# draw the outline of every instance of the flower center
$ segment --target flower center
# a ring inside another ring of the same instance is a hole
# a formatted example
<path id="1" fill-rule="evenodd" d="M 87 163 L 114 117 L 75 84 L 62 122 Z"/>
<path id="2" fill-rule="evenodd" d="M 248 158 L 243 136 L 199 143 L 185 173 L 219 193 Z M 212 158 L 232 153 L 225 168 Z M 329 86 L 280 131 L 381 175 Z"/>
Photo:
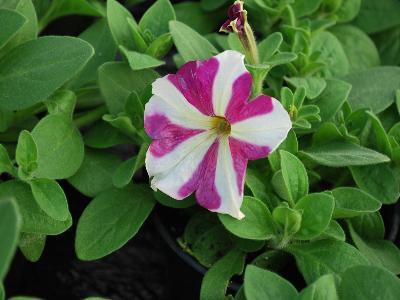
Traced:
<path id="1" fill-rule="evenodd" d="M 215 128 L 218 134 L 221 135 L 229 135 L 231 131 L 231 126 L 227 119 L 226 119 L 223 117 L 218 116 L 214 116 L 212 119 L 212 128 Z"/>

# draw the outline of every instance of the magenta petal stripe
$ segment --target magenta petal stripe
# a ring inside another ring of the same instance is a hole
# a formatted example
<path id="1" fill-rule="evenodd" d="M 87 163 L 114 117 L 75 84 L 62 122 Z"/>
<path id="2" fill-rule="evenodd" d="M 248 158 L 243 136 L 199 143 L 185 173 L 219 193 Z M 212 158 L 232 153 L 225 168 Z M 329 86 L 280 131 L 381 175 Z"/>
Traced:
<path id="1" fill-rule="evenodd" d="M 267 146 L 261 146 L 253 144 L 231 137 L 229 139 L 231 150 L 231 152 L 233 148 L 237 152 L 236 148 L 237 149 L 239 149 L 243 157 L 248 160 L 254 160 L 262 158 L 268 156 L 270 152 L 270 148 Z"/>
<path id="2" fill-rule="evenodd" d="M 251 93 L 252 79 L 250 73 L 246 72 L 237 78 L 234 82 L 232 86 L 232 90 L 231 99 L 229 100 L 227 108 L 225 113 L 225 117 L 230 121 L 230 116 L 236 116 L 243 106 L 247 104 L 248 99 Z"/>
<path id="3" fill-rule="evenodd" d="M 168 75 L 168 80 L 170 80 L 178 90 L 182 93 L 189 103 L 196 107 L 201 112 L 205 115 L 210 116 L 214 114 L 212 100 L 212 91 L 215 77 L 217 73 L 219 65 L 218 61 L 214 58 L 204 61 L 195 61 L 189 62 L 183 65 L 176 75 Z"/>
<path id="4" fill-rule="evenodd" d="M 271 97 L 263 95 L 257 97 L 253 100 L 249 102 L 243 103 L 242 107 L 236 106 L 236 109 L 232 109 L 228 111 L 226 116 L 232 125 L 233 124 L 249 118 L 261 115 L 267 114 L 273 111 L 273 102 Z"/>
<path id="5" fill-rule="evenodd" d="M 178 145 L 191 137 L 205 131 L 198 129 L 190 129 L 179 126 L 172 123 L 168 120 L 168 118 L 162 115 L 154 115 L 150 116 L 145 116 L 145 126 L 146 132 L 150 135 L 153 140 L 150 146 L 149 150 L 153 156 L 157 157 L 161 157 L 167 154 L 176 148 Z M 154 124 L 158 124 L 155 128 Z"/>
<path id="6" fill-rule="evenodd" d="M 183 197 L 187 197 L 197 189 L 196 196 L 197 200 L 200 205 L 208 209 L 217 209 L 220 205 L 221 200 L 216 190 L 214 182 L 215 176 L 215 172 L 218 148 L 219 141 L 217 139 L 211 146 L 200 164 L 197 169 L 193 174 L 189 181 L 184 184 L 179 191 L 179 195 Z"/>

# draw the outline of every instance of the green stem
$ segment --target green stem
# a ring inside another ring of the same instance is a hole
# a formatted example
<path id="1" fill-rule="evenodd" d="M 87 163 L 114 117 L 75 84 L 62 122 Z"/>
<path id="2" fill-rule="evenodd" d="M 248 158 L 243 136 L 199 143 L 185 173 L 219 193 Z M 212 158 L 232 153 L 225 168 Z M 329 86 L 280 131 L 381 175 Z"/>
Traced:
<path id="1" fill-rule="evenodd" d="M 81 128 L 91 124 L 102 118 L 102 116 L 108 112 L 106 105 L 102 105 L 98 107 L 85 113 L 81 116 L 75 119 L 74 120 L 75 125 L 79 128 Z"/>

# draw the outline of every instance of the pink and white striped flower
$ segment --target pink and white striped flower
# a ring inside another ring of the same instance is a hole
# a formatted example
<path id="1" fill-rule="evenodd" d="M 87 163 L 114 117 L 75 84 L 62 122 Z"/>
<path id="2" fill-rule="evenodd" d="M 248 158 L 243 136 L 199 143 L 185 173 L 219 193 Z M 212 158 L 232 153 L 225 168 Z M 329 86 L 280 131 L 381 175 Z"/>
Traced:
<path id="1" fill-rule="evenodd" d="M 237 51 L 226 51 L 204 61 L 194 61 L 186 63 L 175 75 L 171 74 L 156 80 L 152 86 L 153 95 L 145 107 L 145 130 L 152 139 L 146 158 L 146 168 L 151 180 L 152 189 L 158 189 L 175 199 L 180 200 L 195 192 L 198 204 L 212 211 L 228 214 L 238 219 L 244 218 L 244 214 L 240 210 L 243 199 L 244 177 L 248 160 L 258 159 L 266 156 L 277 147 L 286 137 L 291 125 L 290 117 L 278 100 L 271 97 L 262 95 L 249 102 L 252 83 L 252 79 L 244 64 L 244 56 Z"/>

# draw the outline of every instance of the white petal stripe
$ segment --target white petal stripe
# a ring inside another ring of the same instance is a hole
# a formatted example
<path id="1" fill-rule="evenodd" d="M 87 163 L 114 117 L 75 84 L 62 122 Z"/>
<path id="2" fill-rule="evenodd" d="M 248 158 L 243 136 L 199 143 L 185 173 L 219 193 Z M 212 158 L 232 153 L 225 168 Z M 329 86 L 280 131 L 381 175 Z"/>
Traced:
<path id="1" fill-rule="evenodd" d="M 215 185 L 218 193 L 221 199 L 221 204 L 219 208 L 211 211 L 232 215 L 231 216 L 238 219 L 242 219 L 244 215 L 240 210 L 241 205 L 243 200 L 243 196 L 239 191 L 236 178 L 236 173 L 234 168 L 232 156 L 229 145 L 228 138 L 226 137 L 222 137 L 219 144 L 216 170 L 215 179 Z"/>
<path id="2" fill-rule="evenodd" d="M 219 63 L 218 71 L 214 80 L 213 89 L 213 103 L 214 113 L 218 116 L 224 116 L 230 100 L 231 99 L 233 84 L 237 78 L 241 76 L 244 73 L 248 72 L 244 64 L 244 55 L 236 51 L 231 50 L 227 50 L 215 56 Z"/>
<path id="3" fill-rule="evenodd" d="M 209 129 L 211 120 L 210 118 L 200 113 L 193 114 L 191 113 L 187 113 L 181 109 L 183 107 L 180 105 L 172 105 L 159 96 L 153 95 L 149 101 L 145 106 L 145 117 L 155 115 L 162 115 L 168 118 L 171 123 L 181 126 L 185 128 L 196 129 Z"/>
<path id="4" fill-rule="evenodd" d="M 182 142 L 178 145 L 171 151 L 161 157 L 156 157 L 151 154 L 150 150 L 147 151 L 145 163 L 148 174 L 151 177 L 165 172 L 169 172 L 186 157 L 204 144 L 210 143 L 210 146 L 215 138 L 216 134 L 213 130 L 208 130 L 193 136 Z"/>
<path id="5" fill-rule="evenodd" d="M 290 118 L 288 114 L 279 101 L 273 98 L 273 110 L 266 114 L 254 116 L 239 122 L 232 124 L 231 131 L 231 136 L 248 143 L 260 146 L 268 146 L 271 151 L 275 150 L 286 137 L 289 131 L 292 126 Z"/>
<path id="6" fill-rule="evenodd" d="M 149 102 L 146 106 L 145 114 L 148 114 L 147 109 L 157 110 L 166 110 L 171 112 L 173 111 L 175 115 L 183 119 L 180 124 L 184 121 L 190 120 L 186 123 L 185 123 L 184 127 L 191 128 L 203 128 L 199 126 L 205 126 L 202 122 L 206 122 L 209 118 L 203 114 L 195 107 L 187 101 L 183 95 L 175 86 L 171 81 L 167 79 L 167 75 L 163 77 L 158 79 L 152 84 L 152 91 L 154 95 L 159 96 L 155 99 L 158 99 L 157 103 L 153 104 Z M 162 107 L 158 108 L 153 106 L 157 106 L 161 103 L 160 98 L 165 102 Z M 197 126 L 196 122 L 200 122 L 198 126 Z M 177 121 L 177 118 L 174 120 Z"/>
<path id="7" fill-rule="evenodd" d="M 216 134 L 210 131 L 204 140 L 200 143 L 195 143 L 192 139 L 185 147 L 186 149 L 190 148 L 190 152 L 183 151 L 181 148 L 173 151 L 181 151 L 180 155 L 186 153 L 181 160 L 177 161 L 177 164 L 168 169 L 165 169 L 163 173 L 160 173 L 154 176 L 151 183 L 153 189 L 158 189 L 171 197 L 179 200 L 184 199 L 179 194 L 179 189 L 187 183 L 202 161 L 208 150 L 214 142 L 216 137 Z"/>

